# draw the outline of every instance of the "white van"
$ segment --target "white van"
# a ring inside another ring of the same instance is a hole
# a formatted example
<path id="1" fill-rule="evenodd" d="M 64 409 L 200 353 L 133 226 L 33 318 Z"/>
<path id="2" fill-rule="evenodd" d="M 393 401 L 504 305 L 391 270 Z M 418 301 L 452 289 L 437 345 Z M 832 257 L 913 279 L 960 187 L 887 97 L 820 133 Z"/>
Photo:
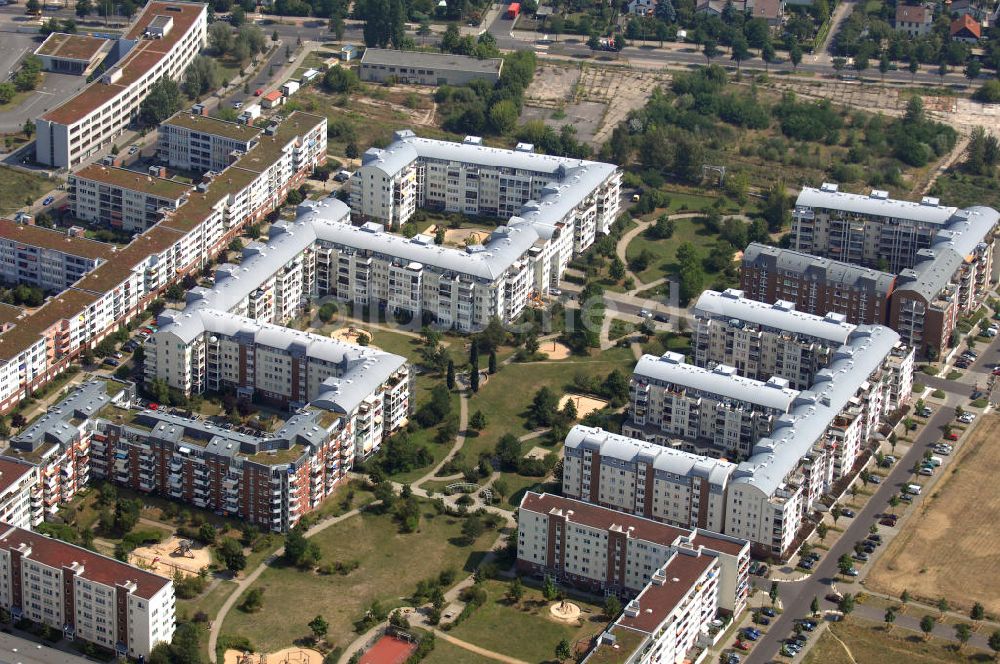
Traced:
<path id="1" fill-rule="evenodd" d="M 913 484 L 909 484 L 904 487 L 904 492 L 913 495 L 920 495 L 923 488 L 919 485 Z"/>
<path id="2" fill-rule="evenodd" d="M 935 467 L 939 467 L 943 464 L 943 459 L 938 456 L 932 456 L 928 458 L 928 462 Z"/>

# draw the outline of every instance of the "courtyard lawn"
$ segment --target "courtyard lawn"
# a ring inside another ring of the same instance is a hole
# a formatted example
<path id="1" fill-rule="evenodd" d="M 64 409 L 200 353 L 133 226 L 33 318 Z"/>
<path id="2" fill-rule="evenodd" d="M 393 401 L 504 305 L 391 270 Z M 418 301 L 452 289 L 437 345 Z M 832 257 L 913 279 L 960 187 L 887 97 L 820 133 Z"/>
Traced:
<path id="1" fill-rule="evenodd" d="M 699 247 L 705 246 L 712 237 L 704 230 L 704 226 L 693 218 L 676 219 L 675 231 L 671 239 L 661 240 L 651 240 L 641 233 L 630 242 L 626 250 L 626 257 L 630 267 L 633 260 L 645 251 L 650 259 L 646 267 L 636 274 L 643 283 L 648 283 L 657 279 L 670 276 L 676 267 L 675 261 L 677 248 L 685 242 L 690 242 Z"/>
<path id="2" fill-rule="evenodd" d="M 527 491 L 558 493 L 561 488 L 557 482 L 546 482 L 544 477 L 530 477 L 516 473 L 502 472 L 500 476 L 509 488 L 509 496 L 495 504 L 499 508 L 512 511 L 518 508 L 524 495 Z M 536 441 L 529 441 L 526 445 Z"/>
<path id="3" fill-rule="evenodd" d="M 680 212 L 693 212 L 708 211 L 715 203 L 718 199 L 716 197 L 684 192 L 674 191 L 665 191 L 666 195 L 670 197 L 670 203 L 665 212 L 672 214 Z M 724 199 L 724 204 L 720 211 L 724 214 L 735 214 L 739 212 L 739 208 L 737 204 L 728 199 Z"/>
<path id="4" fill-rule="evenodd" d="M 537 391 L 545 385 L 561 396 L 572 385 L 574 376 L 579 373 L 591 376 L 604 376 L 617 368 L 629 374 L 635 363 L 630 350 L 616 347 L 605 351 L 593 351 L 590 356 L 571 356 L 564 360 L 522 363 L 514 363 L 502 368 L 480 387 L 479 393 L 472 397 L 469 404 L 470 414 L 480 409 L 487 415 L 487 426 L 478 436 L 467 440 L 463 450 L 467 459 L 473 461 L 477 459 L 480 452 L 491 450 L 502 435 L 508 432 L 520 436 L 532 431 L 526 426 L 525 414 Z M 542 441 L 528 441 L 534 445 Z"/>
<path id="5" fill-rule="evenodd" d="M 551 618 L 549 610 L 551 602 L 545 600 L 540 591 L 526 587 L 522 601 L 516 606 L 510 604 L 504 596 L 509 583 L 498 581 L 488 581 L 485 585 L 488 595 L 486 603 L 480 607 L 466 620 L 449 632 L 452 636 L 490 650 L 530 662 L 544 662 L 552 660 L 557 644 L 564 638 L 572 645 L 583 639 L 588 639 L 601 632 L 607 623 L 602 614 L 601 608 L 574 599 L 568 600 L 582 607 L 581 620 L 574 624 L 567 624 Z"/>
<path id="6" fill-rule="evenodd" d="M 435 514 L 428 502 L 422 504 L 424 510 L 418 533 L 400 534 L 398 526 L 391 516 L 365 513 L 331 526 L 310 539 L 319 545 L 323 563 L 359 561 L 360 567 L 346 575 L 323 575 L 282 566 L 269 567 L 251 587 L 264 589 L 262 610 L 251 614 L 236 609 L 227 615 L 222 634 L 247 636 L 259 650 L 266 652 L 289 646 L 309 633 L 307 623 L 319 613 L 330 623 L 328 639 L 331 646 L 345 646 L 355 639 L 354 624 L 376 599 L 386 607 L 402 605 L 419 580 L 431 577 L 448 568 L 470 573 L 497 536 L 495 532 L 487 532 L 472 546 L 461 546 L 462 519 Z"/>

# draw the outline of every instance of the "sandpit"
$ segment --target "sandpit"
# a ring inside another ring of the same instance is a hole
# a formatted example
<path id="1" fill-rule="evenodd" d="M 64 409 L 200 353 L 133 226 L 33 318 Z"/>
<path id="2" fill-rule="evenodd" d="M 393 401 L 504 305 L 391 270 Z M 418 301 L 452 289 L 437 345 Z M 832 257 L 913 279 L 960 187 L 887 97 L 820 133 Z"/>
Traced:
<path id="1" fill-rule="evenodd" d="M 372 338 L 371 332 L 352 326 L 336 329 L 331 333 L 331 337 L 337 340 L 353 344 L 357 344 L 361 337 L 366 337 L 370 345 Z"/>
<path id="2" fill-rule="evenodd" d="M 164 576 L 171 577 L 178 571 L 185 576 L 196 576 L 202 568 L 209 566 L 212 562 L 209 548 L 193 542 L 185 555 L 180 553 L 181 538 L 173 536 L 158 544 L 136 548 L 130 555 L 130 562 L 135 565 Z"/>
<path id="3" fill-rule="evenodd" d="M 444 243 L 448 245 L 460 246 L 477 245 L 487 240 L 489 236 L 489 232 L 483 229 L 451 229 L 445 231 Z"/>
<path id="4" fill-rule="evenodd" d="M 525 458 L 542 460 L 552 451 L 541 446 L 535 446 L 524 455 Z"/>
<path id="5" fill-rule="evenodd" d="M 571 602 L 566 601 L 554 602 L 550 607 L 550 616 L 561 622 L 570 623 L 574 623 L 579 620 L 581 614 L 581 610 L 579 606 Z"/>
<path id="6" fill-rule="evenodd" d="M 569 400 L 573 401 L 577 411 L 578 418 L 582 418 L 593 412 L 600 410 L 608 405 L 609 401 L 589 396 L 570 394 L 566 394 L 560 399 L 559 406 L 561 411 Z"/>
<path id="7" fill-rule="evenodd" d="M 224 664 L 322 664 L 324 657 L 319 651 L 307 648 L 291 647 L 270 654 L 252 653 L 245 653 L 239 650 L 230 649 L 225 652 L 224 659 Z"/>
<path id="8" fill-rule="evenodd" d="M 540 342 L 539 351 L 545 353 L 548 357 L 549 360 L 560 360 L 568 358 L 571 354 L 569 347 L 557 341 L 548 341 Z"/>

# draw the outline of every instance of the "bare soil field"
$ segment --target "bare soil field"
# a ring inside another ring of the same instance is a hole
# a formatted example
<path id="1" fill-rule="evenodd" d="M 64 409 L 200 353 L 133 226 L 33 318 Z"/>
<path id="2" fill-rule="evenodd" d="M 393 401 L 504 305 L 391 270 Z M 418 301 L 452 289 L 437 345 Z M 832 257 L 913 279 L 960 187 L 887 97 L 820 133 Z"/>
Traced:
<path id="1" fill-rule="evenodd" d="M 603 399 L 597 398 L 591 396 L 571 394 L 566 394 L 560 399 L 559 406 L 561 411 L 567 402 L 573 401 L 578 417 L 582 418 L 593 412 L 600 410 L 608 405 L 608 401 Z"/>
<path id="2" fill-rule="evenodd" d="M 996 536 L 996 525 L 1000 520 L 1000 493 L 992 489 L 1000 466 L 1000 446 L 995 444 L 1000 422 L 1000 415 L 987 415 L 981 422 L 934 489 L 920 504 L 920 511 L 909 520 L 878 562 L 865 583 L 871 589 L 898 596 L 905 588 L 915 597 L 934 601 L 944 596 L 953 606 L 968 607 L 977 601 L 983 604 L 988 613 L 1000 613 L 1000 548 Z"/>
<path id="3" fill-rule="evenodd" d="M 158 544 L 136 548 L 131 555 L 131 563 L 160 575 L 172 578 L 176 572 L 180 572 L 183 576 L 196 576 L 202 568 L 208 567 L 212 562 L 211 554 L 209 548 L 193 542 L 187 555 L 181 554 L 180 538 L 174 536 Z"/>

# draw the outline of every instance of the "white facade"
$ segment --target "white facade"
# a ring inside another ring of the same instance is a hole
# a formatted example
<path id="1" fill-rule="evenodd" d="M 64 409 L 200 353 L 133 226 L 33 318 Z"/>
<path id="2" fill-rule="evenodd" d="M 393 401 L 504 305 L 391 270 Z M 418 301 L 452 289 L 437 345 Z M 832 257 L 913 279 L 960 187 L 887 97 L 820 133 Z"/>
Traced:
<path id="1" fill-rule="evenodd" d="M 199 3 L 150 1 L 116 47 L 127 52 L 114 67 L 70 99 L 36 119 L 36 159 L 41 163 L 56 167 L 71 168 L 98 151 L 109 147 L 137 116 L 140 105 L 154 82 L 165 75 L 178 81 L 186 68 L 207 42 L 207 5 Z"/>
<path id="2" fill-rule="evenodd" d="M 186 202 L 190 187 L 184 184 L 123 169 L 92 165 L 70 175 L 68 185 L 73 213 L 77 218 L 129 231 L 144 231 L 159 222 L 167 212 L 175 210 Z"/>
<path id="3" fill-rule="evenodd" d="M 157 144 L 158 158 L 174 168 L 203 172 L 208 171 L 221 172 L 244 154 L 248 153 L 256 144 L 261 130 L 247 125 L 227 122 L 213 117 L 180 112 L 159 126 Z"/>
<path id="4" fill-rule="evenodd" d="M 173 585 L 170 580 L 87 550 L 19 528 L 7 527 L 0 536 L 0 604 L 17 619 L 24 618 L 54 628 L 70 638 L 88 641 L 133 658 L 148 657 L 157 643 L 171 641 L 175 624 L 175 601 Z"/>

